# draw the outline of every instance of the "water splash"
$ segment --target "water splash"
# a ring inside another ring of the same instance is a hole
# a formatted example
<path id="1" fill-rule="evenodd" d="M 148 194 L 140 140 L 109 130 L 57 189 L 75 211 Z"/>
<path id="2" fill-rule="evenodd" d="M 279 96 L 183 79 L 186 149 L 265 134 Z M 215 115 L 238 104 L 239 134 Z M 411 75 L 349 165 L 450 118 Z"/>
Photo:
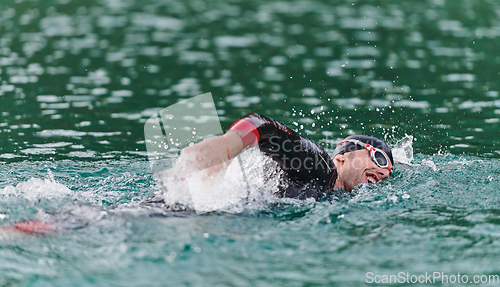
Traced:
<path id="1" fill-rule="evenodd" d="M 58 183 L 51 179 L 30 178 L 29 180 L 20 183 L 15 186 L 10 185 L 0 190 L 0 195 L 5 196 L 11 196 L 23 198 L 27 199 L 32 202 L 36 202 L 42 199 L 51 199 L 64 197 L 72 195 L 73 193 L 69 188 L 62 184 Z"/>
<path id="2" fill-rule="evenodd" d="M 395 163 L 397 163 L 411 165 L 411 161 L 413 160 L 413 149 L 412 145 L 413 141 L 413 136 L 411 135 L 406 135 L 403 139 L 399 140 L 392 149 L 393 158 Z"/>
<path id="3" fill-rule="evenodd" d="M 279 199 L 274 196 L 275 190 L 279 183 L 280 174 L 272 172 L 266 169 L 272 160 L 261 153 L 258 149 L 251 148 L 244 151 L 226 167 L 216 172 L 210 169 L 193 172 L 189 180 L 178 175 L 174 169 L 165 170 L 156 174 L 160 189 L 156 196 L 160 196 L 168 207 L 182 207 L 188 209 L 194 209 L 199 214 L 214 211 L 221 211 L 231 213 L 240 213 L 247 210 L 261 210 L 266 208 L 268 202 L 274 202 Z"/>

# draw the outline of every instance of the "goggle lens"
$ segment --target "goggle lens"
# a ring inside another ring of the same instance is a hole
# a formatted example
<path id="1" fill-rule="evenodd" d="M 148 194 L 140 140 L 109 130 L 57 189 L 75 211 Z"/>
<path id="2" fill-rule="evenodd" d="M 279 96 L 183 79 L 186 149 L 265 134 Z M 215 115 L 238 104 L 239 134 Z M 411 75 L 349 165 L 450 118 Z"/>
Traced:
<path id="1" fill-rule="evenodd" d="M 378 166 L 383 167 L 389 166 L 388 165 L 387 157 L 380 151 L 376 150 L 374 153 L 374 158 L 376 162 L 375 162 Z"/>

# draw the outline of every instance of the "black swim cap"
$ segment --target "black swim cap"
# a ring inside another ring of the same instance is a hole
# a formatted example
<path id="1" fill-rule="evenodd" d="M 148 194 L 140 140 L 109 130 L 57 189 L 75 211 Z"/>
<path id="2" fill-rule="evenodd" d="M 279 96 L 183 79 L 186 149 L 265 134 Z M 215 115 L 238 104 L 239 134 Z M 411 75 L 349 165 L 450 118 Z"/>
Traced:
<path id="1" fill-rule="evenodd" d="M 367 144 L 369 144 L 384 151 L 387 155 L 391 162 L 393 166 L 394 162 L 390 147 L 383 141 L 377 138 L 369 136 L 363 135 L 353 135 L 346 138 L 347 139 L 355 139 Z M 336 147 L 332 155 L 333 159 L 336 155 L 363 149 L 363 147 L 353 143 L 348 142 L 344 142 Z"/>

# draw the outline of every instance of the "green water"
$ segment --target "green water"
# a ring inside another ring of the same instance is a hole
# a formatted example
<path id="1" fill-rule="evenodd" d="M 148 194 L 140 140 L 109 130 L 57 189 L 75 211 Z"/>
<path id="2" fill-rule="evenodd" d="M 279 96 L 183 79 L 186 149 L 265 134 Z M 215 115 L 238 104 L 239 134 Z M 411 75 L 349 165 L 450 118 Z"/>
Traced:
<path id="1" fill-rule="evenodd" d="M 500 102 L 499 91 L 500 2 L 494 1 L 461 1 L 441 0 L 417 1 L 246 1 L 72 0 L 46 1 L 0 0 L 0 226 L 6 226 L 26 220 L 43 220 L 59 224 L 62 231 L 50 236 L 13 238 L 0 240 L 0 286 L 368 286 L 366 273 L 393 275 L 403 272 L 416 275 L 441 271 L 448 275 L 500 275 L 498 260 L 500 252 L 499 137 Z M 230 213 L 215 213 L 199 216 L 192 212 L 176 212 L 137 204 L 161 191 L 149 170 L 143 132 L 144 122 L 157 111 L 183 99 L 211 91 L 224 129 L 244 114 L 255 111 L 280 121 L 331 150 L 341 138 L 358 132 L 385 138 L 392 146 L 407 135 L 414 136 L 412 165 L 398 164 L 394 176 L 381 185 L 359 188 L 357 197 L 336 202 L 299 202 L 283 200 Z"/>

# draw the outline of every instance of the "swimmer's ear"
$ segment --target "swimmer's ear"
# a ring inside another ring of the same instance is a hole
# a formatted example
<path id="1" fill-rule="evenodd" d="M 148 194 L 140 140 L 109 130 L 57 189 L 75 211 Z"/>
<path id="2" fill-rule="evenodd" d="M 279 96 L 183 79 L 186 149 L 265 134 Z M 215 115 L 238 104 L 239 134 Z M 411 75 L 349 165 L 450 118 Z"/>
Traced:
<path id="1" fill-rule="evenodd" d="M 346 161 L 346 155 L 344 154 L 338 154 L 334 157 L 334 161 L 337 161 L 343 163 Z"/>

